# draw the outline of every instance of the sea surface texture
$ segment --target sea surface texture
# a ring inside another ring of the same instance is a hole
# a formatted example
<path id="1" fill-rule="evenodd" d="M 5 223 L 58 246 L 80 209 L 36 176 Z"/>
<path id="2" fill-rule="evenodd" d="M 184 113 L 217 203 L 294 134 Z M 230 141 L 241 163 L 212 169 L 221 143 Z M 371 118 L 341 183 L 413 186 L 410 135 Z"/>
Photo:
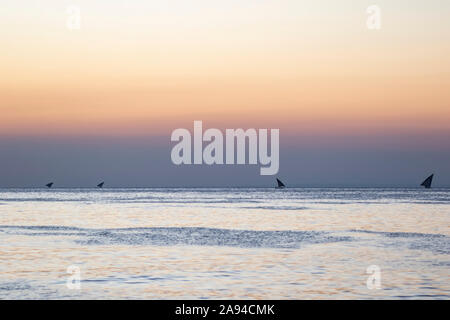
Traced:
<path id="1" fill-rule="evenodd" d="M 211 189 L 0 189 L 0 299 L 384 299 L 450 299 L 450 189 L 284 189 L 221 188 Z"/>

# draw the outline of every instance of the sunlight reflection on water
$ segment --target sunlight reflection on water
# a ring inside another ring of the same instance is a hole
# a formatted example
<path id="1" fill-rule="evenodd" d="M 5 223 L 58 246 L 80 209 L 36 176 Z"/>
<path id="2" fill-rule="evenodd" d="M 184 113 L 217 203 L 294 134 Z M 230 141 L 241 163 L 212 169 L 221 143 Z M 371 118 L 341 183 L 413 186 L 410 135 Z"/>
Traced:
<path id="1" fill-rule="evenodd" d="M 291 299 L 314 298 L 450 298 L 450 268 L 450 189 L 425 190 L 417 189 L 289 189 L 281 191 L 270 189 L 112 189 L 96 190 L 82 189 L 24 190 L 2 189 L 0 193 L 0 298 L 93 298 L 210 298 Z M 366 268 L 375 264 L 381 268 L 381 290 L 368 290 Z M 66 286 L 69 265 L 79 266 L 81 271 L 81 290 L 69 290 Z"/>

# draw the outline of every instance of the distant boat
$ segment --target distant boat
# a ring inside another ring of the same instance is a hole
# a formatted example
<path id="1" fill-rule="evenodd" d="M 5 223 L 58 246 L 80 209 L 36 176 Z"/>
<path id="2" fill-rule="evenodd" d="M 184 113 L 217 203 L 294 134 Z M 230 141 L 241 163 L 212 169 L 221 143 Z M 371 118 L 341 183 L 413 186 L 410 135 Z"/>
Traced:
<path id="1" fill-rule="evenodd" d="M 431 188 L 432 181 L 434 176 L 434 174 L 432 174 L 422 182 L 421 186 L 425 187 L 427 189 Z"/>
<path id="2" fill-rule="evenodd" d="M 49 182 L 51 183 L 46 184 L 46 187 L 51 188 L 52 188 L 52 187 L 54 183 L 53 182 Z"/>
<path id="3" fill-rule="evenodd" d="M 277 178 L 276 178 L 278 186 L 277 185 L 276 189 L 282 189 L 286 188 L 285 184 L 283 182 Z"/>
<path id="4" fill-rule="evenodd" d="M 99 188 L 103 188 L 104 184 L 104 182 L 102 182 L 98 184 L 97 187 Z"/>

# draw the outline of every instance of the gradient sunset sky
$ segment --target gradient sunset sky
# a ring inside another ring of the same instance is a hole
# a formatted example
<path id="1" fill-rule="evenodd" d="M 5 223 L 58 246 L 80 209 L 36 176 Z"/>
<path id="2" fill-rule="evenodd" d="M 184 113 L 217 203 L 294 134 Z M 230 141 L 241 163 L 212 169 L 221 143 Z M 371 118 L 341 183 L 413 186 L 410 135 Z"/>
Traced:
<path id="1" fill-rule="evenodd" d="M 3 0 L 0 9 L 0 187 L 40 186 L 51 180 L 60 186 L 89 186 L 98 180 L 107 180 L 110 186 L 261 186 L 273 184 L 273 177 L 259 177 L 259 166 L 231 167 L 175 167 L 170 160 L 170 133 L 177 128 L 192 128 L 193 120 L 203 120 L 204 127 L 229 128 L 279 128 L 281 141 L 280 176 L 285 178 L 287 184 L 302 186 L 415 186 L 430 173 L 436 173 L 436 186 L 450 186 L 450 2 L 445 0 L 398 0 L 394 1 L 332 0 L 305 1 L 295 0 L 175 0 L 165 1 L 71 0 L 19 1 Z M 382 8 L 381 30 L 368 30 L 366 8 L 373 3 Z M 81 30 L 69 30 L 66 26 L 68 5 L 78 6 L 81 11 Z"/>

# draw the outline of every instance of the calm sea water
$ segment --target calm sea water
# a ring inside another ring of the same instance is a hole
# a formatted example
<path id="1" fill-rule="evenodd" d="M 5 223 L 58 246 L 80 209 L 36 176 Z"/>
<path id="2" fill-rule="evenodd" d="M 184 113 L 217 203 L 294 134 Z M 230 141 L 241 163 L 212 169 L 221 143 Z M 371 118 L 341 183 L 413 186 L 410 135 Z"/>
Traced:
<path id="1" fill-rule="evenodd" d="M 216 189 L 0 189 L 0 299 L 101 299 L 105 298 L 168 299 L 326 299 L 418 298 L 450 299 L 450 189 L 282 189 Z M 374 265 L 379 269 L 380 288 L 367 287 L 367 268 Z M 69 266 L 78 267 L 80 272 L 80 289 L 68 289 Z"/>

